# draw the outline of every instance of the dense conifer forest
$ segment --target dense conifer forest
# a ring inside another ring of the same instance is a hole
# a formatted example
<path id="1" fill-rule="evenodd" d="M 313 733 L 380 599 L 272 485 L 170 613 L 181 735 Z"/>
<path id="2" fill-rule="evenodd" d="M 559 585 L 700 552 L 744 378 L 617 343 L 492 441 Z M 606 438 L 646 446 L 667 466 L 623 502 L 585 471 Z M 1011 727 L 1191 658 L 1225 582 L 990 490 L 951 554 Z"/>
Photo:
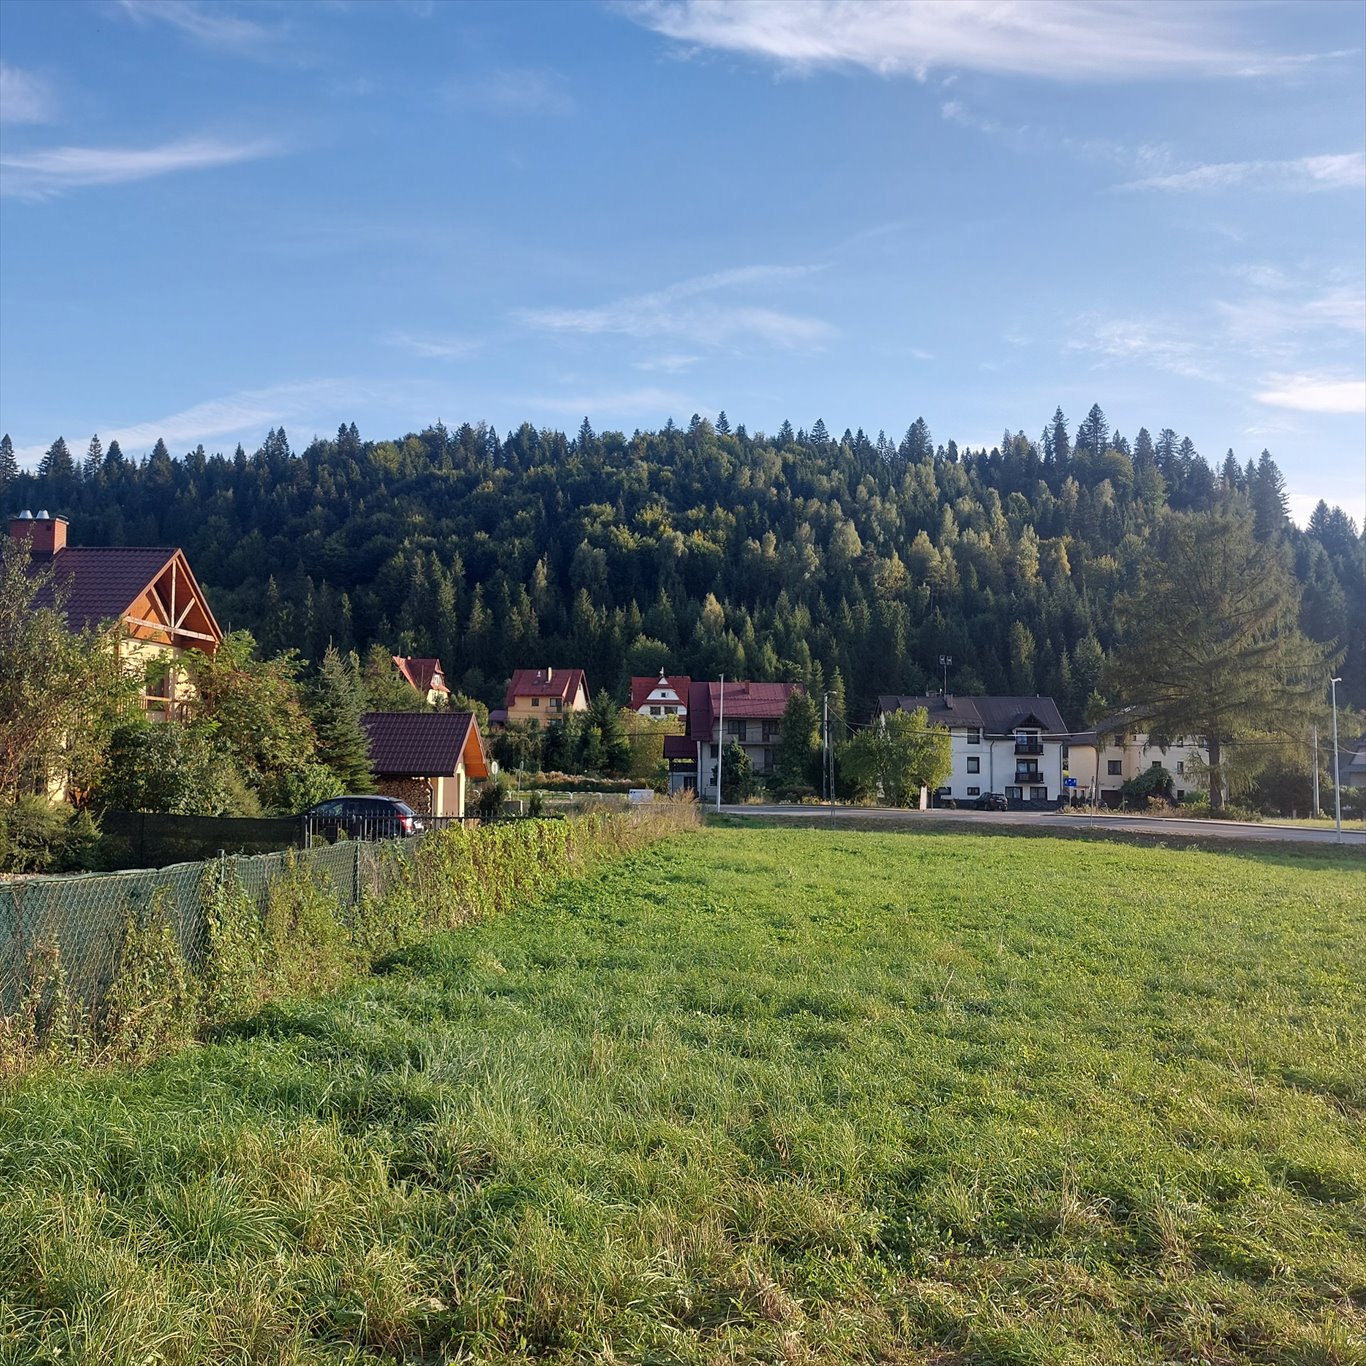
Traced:
<path id="1" fill-rule="evenodd" d="M 627 676 L 657 671 L 831 684 L 838 669 L 854 717 L 866 715 L 879 691 L 915 692 L 941 683 L 939 656 L 950 655 L 949 690 L 1053 694 L 1073 725 L 1097 705 L 1104 656 L 1113 644 L 1112 608 L 1153 528 L 1169 511 L 1206 510 L 1223 497 L 1247 498 L 1268 555 L 1286 554 L 1303 589 L 1301 625 L 1311 638 L 1344 646 L 1342 704 L 1366 707 L 1366 544 L 1351 518 L 1320 503 L 1303 532 L 1287 520 L 1283 478 L 1269 452 L 1242 464 L 1231 452 L 1213 465 L 1169 428 L 1125 439 L 1095 405 L 1073 433 L 1059 410 L 1037 440 L 1007 432 L 991 451 L 935 444 L 922 418 L 899 441 L 814 427 L 769 435 L 699 418 L 654 432 L 593 432 L 586 419 L 576 436 L 525 425 L 503 437 L 486 425 L 436 426 L 398 440 L 364 441 L 353 423 L 295 453 L 281 428 L 254 453 L 172 455 L 163 441 L 142 461 L 93 439 L 83 454 L 56 440 L 35 473 L 18 471 L 8 437 L 0 450 L 0 481 L 7 510 L 46 508 L 70 519 L 72 543 L 181 545 L 224 627 L 251 629 L 267 653 L 292 648 L 319 662 L 327 646 L 441 656 L 453 686 L 496 705 L 514 666 L 584 666 L 591 685 L 623 695 Z"/>

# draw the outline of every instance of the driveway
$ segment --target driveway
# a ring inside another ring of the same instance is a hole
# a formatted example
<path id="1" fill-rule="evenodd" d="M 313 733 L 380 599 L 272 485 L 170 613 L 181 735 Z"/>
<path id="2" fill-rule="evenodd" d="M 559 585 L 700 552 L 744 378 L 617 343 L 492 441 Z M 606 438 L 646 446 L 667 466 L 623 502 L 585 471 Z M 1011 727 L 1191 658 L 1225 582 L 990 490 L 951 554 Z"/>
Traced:
<path id="1" fill-rule="evenodd" d="M 1087 815 L 1026 811 L 995 812 L 943 809 L 924 811 L 874 807 L 829 807 L 776 805 L 729 805 L 721 808 L 724 815 L 829 822 L 856 820 L 911 826 L 920 823 L 930 827 L 951 824 L 982 827 L 1023 826 L 1035 829 L 1057 828 L 1061 833 L 1091 830 L 1255 842 L 1336 844 L 1337 832 L 1331 823 L 1322 828 L 1275 824 L 1111 814 Z M 1366 848 L 1366 830 L 1344 826 L 1341 843 Z"/>

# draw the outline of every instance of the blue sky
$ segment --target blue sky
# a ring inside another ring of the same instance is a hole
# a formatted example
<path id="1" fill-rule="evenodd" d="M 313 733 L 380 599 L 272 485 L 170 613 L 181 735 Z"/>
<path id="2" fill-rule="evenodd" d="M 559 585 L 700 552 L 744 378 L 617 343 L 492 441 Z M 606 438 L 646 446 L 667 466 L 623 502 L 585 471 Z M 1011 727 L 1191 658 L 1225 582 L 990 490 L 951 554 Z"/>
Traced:
<path id="1" fill-rule="evenodd" d="M 470 4 L 4 0 L 0 21 L 0 422 L 31 460 L 59 433 L 79 452 L 94 430 L 139 454 L 163 435 L 172 449 L 252 447 L 282 423 L 296 447 L 353 419 L 367 438 L 396 436 L 439 420 L 628 430 L 724 411 L 754 431 L 823 421 L 898 437 L 922 414 L 938 441 L 993 445 L 1007 426 L 1036 436 L 1059 403 L 1074 426 L 1095 401 L 1124 435 L 1171 425 L 1216 465 L 1230 445 L 1243 462 L 1269 447 L 1285 473 L 1299 521 L 1321 496 L 1363 521 L 1366 505 L 1366 6 L 1349 3 L 1098 4 L 1083 0 L 821 3 Z"/>

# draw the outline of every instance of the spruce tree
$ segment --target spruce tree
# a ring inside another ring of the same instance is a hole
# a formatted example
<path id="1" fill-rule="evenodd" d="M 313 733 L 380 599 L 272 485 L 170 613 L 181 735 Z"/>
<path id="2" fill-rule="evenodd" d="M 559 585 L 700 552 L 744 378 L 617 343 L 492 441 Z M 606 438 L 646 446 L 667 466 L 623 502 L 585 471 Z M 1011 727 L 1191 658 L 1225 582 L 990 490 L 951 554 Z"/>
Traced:
<path id="1" fill-rule="evenodd" d="M 94 434 L 91 438 L 83 466 L 82 477 L 87 480 L 91 479 L 99 472 L 103 465 L 104 457 L 103 447 L 98 434 Z"/>
<path id="2" fill-rule="evenodd" d="M 11 482 L 18 477 L 19 469 L 10 434 L 6 433 L 0 439 L 0 491 L 6 490 Z"/>
<path id="3" fill-rule="evenodd" d="M 330 644 L 325 651 L 312 691 L 311 715 L 317 736 L 318 757 L 335 775 L 341 790 L 348 793 L 367 792 L 373 789 L 374 778 L 369 759 L 368 744 L 361 720 L 366 704 L 359 663 L 354 654 L 344 657 Z"/>
<path id="4" fill-rule="evenodd" d="M 789 696 L 780 724 L 777 766 L 780 782 L 787 787 L 819 787 L 821 754 L 820 719 L 817 703 L 804 691 L 795 691 Z"/>
<path id="5" fill-rule="evenodd" d="M 72 479 L 75 471 L 74 460 L 63 438 L 59 436 L 49 447 L 40 460 L 37 472 L 39 476 L 55 481 Z"/>

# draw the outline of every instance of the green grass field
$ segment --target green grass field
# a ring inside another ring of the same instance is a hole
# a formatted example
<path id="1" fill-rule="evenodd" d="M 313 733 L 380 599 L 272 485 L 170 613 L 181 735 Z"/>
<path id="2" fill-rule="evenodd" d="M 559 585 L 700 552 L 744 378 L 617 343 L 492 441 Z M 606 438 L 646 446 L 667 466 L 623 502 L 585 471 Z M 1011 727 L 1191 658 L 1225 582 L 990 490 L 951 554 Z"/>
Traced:
<path id="1" fill-rule="evenodd" d="M 275 1008 L 229 1038 L 138 1071 L 36 1073 L 0 1098 L 0 1360 L 61 1363 L 454 1361 L 1015 1363 L 1359 1363 L 1366 1359 L 1366 945 L 1362 860 L 1327 854 L 1186 851 L 1005 836 L 842 833 L 752 828 L 673 838 L 515 915 L 438 937 L 338 997 Z"/>

